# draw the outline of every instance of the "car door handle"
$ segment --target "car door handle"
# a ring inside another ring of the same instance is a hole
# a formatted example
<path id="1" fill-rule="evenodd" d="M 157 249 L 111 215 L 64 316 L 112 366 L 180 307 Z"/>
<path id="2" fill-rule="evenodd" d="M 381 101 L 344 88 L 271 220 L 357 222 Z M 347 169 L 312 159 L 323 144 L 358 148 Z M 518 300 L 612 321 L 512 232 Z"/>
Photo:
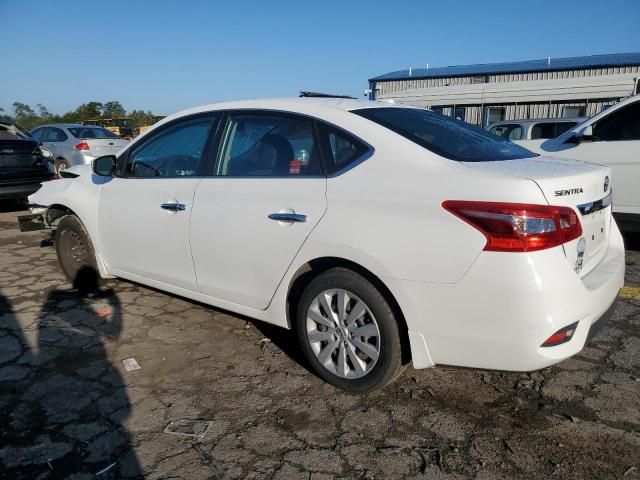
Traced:
<path id="1" fill-rule="evenodd" d="M 161 205 L 161 208 L 166 210 L 173 211 L 183 211 L 186 209 L 186 205 L 181 203 L 165 203 Z"/>
<path id="2" fill-rule="evenodd" d="M 286 222 L 306 222 L 306 215 L 291 213 L 273 213 L 268 215 L 268 218 L 272 220 Z"/>

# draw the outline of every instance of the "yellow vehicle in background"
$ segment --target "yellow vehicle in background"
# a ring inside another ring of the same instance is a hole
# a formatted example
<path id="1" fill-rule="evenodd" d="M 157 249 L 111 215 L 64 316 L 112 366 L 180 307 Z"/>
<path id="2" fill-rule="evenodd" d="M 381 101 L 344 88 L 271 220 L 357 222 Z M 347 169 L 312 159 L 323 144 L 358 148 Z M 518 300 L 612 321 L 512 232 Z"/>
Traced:
<path id="1" fill-rule="evenodd" d="M 163 115 L 160 116 L 153 116 L 151 119 L 151 123 L 143 125 L 138 127 L 138 135 L 142 134 L 152 127 L 154 124 L 166 117 Z"/>
<path id="2" fill-rule="evenodd" d="M 131 140 L 136 136 L 133 124 L 133 119 L 129 117 L 120 117 L 116 118 L 103 118 L 83 120 L 82 125 L 91 125 L 103 127 L 121 137 Z"/>

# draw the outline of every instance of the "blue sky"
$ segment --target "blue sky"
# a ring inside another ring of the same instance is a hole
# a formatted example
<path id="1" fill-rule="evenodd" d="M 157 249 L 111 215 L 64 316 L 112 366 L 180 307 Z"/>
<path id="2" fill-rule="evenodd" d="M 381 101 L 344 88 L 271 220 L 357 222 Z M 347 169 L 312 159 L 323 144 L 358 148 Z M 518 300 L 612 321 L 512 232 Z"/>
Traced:
<path id="1" fill-rule="evenodd" d="M 167 114 L 196 105 L 231 99 L 296 95 L 302 89 L 362 96 L 370 77 L 407 67 L 441 66 L 634 51 L 640 50 L 640 0 L 526 1 L 373 1 L 189 1 L 137 1 L 0 0 L 0 42 L 3 46 L 0 64 L 0 106 L 9 112 L 14 101 L 45 104 L 51 112 L 62 113 L 84 102 L 118 100 L 129 110 L 139 108 Z"/>

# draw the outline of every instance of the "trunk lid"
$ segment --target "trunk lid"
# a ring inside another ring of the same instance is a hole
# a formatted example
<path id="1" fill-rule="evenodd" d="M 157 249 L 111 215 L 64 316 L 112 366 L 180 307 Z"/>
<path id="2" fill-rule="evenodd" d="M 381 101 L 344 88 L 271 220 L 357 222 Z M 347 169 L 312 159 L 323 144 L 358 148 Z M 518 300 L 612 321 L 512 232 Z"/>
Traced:
<path id="1" fill-rule="evenodd" d="M 578 274 L 583 277 L 596 266 L 606 253 L 611 225 L 611 169 L 606 166 L 571 160 L 564 160 L 546 157 L 535 157 L 535 158 L 501 161 L 464 163 L 468 167 L 485 169 L 511 176 L 529 179 L 538 185 L 549 205 L 572 207 L 578 214 L 583 230 L 583 236 L 564 245 L 566 259 Z"/>
<path id="2" fill-rule="evenodd" d="M 38 142 L 34 140 L 9 140 L 5 139 L 0 141 L 0 181 L 4 181 L 25 178 L 29 178 L 34 176 L 46 175 L 49 171 L 46 164 L 46 160 L 40 155 Z"/>
<path id="3" fill-rule="evenodd" d="M 89 145 L 90 151 L 96 156 L 111 155 L 115 155 L 122 149 L 129 144 L 129 141 L 122 139 L 114 139 L 111 138 L 107 139 L 88 139 L 82 140 Z"/>

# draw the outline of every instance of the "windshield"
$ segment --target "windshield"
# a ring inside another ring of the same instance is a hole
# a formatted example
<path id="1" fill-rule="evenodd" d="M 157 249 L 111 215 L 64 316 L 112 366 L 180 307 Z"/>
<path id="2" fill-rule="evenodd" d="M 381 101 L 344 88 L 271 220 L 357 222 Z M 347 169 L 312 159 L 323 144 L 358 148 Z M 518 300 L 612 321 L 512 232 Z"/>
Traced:
<path id="1" fill-rule="evenodd" d="M 117 139 L 121 138 L 109 130 L 99 127 L 79 127 L 77 128 L 70 128 L 68 129 L 75 138 L 82 139 Z"/>
<path id="2" fill-rule="evenodd" d="M 535 157 L 537 155 L 505 139 L 463 122 L 426 110 L 410 108 L 388 107 L 353 110 L 352 112 L 383 126 L 401 135 L 419 145 L 439 155 L 452 160 L 468 162 L 499 161 Z"/>

